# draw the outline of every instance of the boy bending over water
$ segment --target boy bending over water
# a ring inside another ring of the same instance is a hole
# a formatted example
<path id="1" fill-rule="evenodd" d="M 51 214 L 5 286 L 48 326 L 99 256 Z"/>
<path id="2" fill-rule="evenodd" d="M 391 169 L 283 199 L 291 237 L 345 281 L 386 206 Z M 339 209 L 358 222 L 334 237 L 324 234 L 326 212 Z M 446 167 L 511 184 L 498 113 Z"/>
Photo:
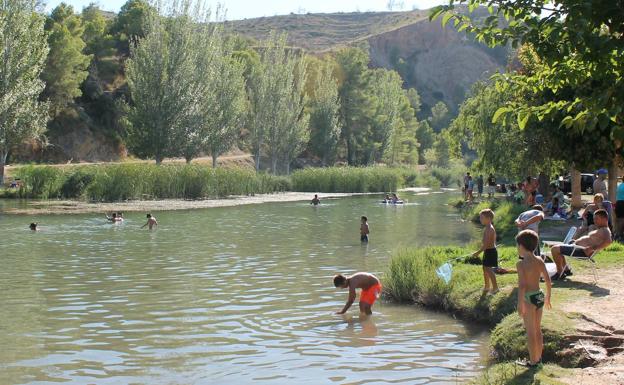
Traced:
<path id="1" fill-rule="evenodd" d="M 539 241 L 538 236 L 533 230 L 524 230 L 519 233 L 516 238 L 519 256 L 522 259 L 517 263 L 518 279 L 518 311 L 523 320 L 527 333 L 529 356 L 529 362 L 524 362 L 518 361 L 518 363 L 532 367 L 541 363 L 541 359 L 543 348 L 543 338 L 541 328 L 541 323 L 543 308 L 551 309 L 550 299 L 551 295 L 551 281 L 543 260 L 539 257 L 534 255 L 534 251 Z M 540 276 L 544 279 L 546 286 L 546 296 L 540 289 Z"/>
<path id="2" fill-rule="evenodd" d="M 493 269 L 498 268 L 498 255 L 496 247 L 496 232 L 492 222 L 494 217 L 494 212 L 490 209 L 485 209 L 480 212 L 480 221 L 484 228 L 482 244 L 481 248 L 472 254 L 476 258 L 482 251 L 483 253 L 482 267 L 484 276 L 484 286 L 483 293 L 497 294 L 498 290 L 496 276 Z"/>
<path id="3" fill-rule="evenodd" d="M 381 293 L 382 287 L 380 281 L 375 275 L 364 272 L 359 272 L 350 276 L 345 276 L 341 274 L 334 276 L 333 281 L 336 288 L 349 288 L 349 293 L 347 302 L 341 311 L 335 314 L 345 314 L 355 300 L 356 296 L 356 289 L 361 289 L 359 306 L 361 315 L 372 315 L 372 306 Z"/>

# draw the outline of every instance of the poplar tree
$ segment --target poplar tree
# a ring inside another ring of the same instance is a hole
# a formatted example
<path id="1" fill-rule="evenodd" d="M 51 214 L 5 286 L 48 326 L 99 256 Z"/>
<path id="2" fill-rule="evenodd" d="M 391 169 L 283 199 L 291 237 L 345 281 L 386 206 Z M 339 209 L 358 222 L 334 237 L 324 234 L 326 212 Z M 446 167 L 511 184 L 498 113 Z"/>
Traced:
<path id="1" fill-rule="evenodd" d="M 260 170 L 260 158 L 263 150 L 270 159 L 273 173 L 277 172 L 278 160 L 283 159 L 286 163 L 287 172 L 290 164 L 307 139 L 307 132 L 304 128 L 307 123 L 308 117 L 303 108 L 305 104 L 304 90 L 306 71 L 306 67 L 301 54 L 286 48 L 286 34 L 279 35 L 272 34 L 261 49 L 261 59 L 259 64 L 253 68 L 249 84 L 250 104 L 250 118 L 251 143 L 257 170 Z"/>
<path id="2" fill-rule="evenodd" d="M 187 2 L 172 4 L 166 17 L 162 17 L 157 13 L 150 14 L 146 36 L 130 47 L 131 56 L 126 65 L 126 71 L 131 98 L 127 116 L 129 136 L 129 144 L 134 153 L 141 157 L 154 157 L 158 165 L 167 156 L 181 155 L 181 149 L 176 140 L 180 135 L 181 126 L 189 123 L 189 116 L 197 110 L 197 94 L 192 90 L 196 83 L 195 73 L 198 51 L 193 35 L 195 27 L 191 18 L 191 3 Z"/>
<path id="3" fill-rule="evenodd" d="M 338 86 L 335 78 L 333 74 L 334 68 L 330 61 L 326 61 L 318 73 L 311 103 L 310 121 L 311 133 L 311 148 L 321 159 L 322 166 L 325 166 L 335 160 L 338 142 L 340 137 L 341 126 L 339 118 L 339 111 L 340 105 L 338 95 Z"/>
<path id="4" fill-rule="evenodd" d="M 24 140 L 38 137 L 45 129 L 48 113 L 48 105 L 39 101 L 39 97 L 45 86 L 40 77 L 43 70 L 48 52 L 47 38 L 44 28 L 44 19 L 36 11 L 37 2 L 32 0 L 5 0 L 0 3 L 0 42 L 1 46 L 0 65 L 0 185 L 4 184 L 4 169 L 9 151 Z"/>

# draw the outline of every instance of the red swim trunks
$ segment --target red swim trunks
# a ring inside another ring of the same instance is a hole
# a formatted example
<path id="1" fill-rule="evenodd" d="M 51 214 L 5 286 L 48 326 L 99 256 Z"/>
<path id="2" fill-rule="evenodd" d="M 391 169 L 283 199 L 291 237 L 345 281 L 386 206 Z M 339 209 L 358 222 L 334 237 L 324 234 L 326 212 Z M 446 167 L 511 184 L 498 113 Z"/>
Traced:
<path id="1" fill-rule="evenodd" d="M 382 284 L 378 283 L 366 289 L 362 289 L 360 296 L 360 302 L 363 302 L 368 304 L 372 306 L 376 300 L 380 295 L 382 290 Z"/>

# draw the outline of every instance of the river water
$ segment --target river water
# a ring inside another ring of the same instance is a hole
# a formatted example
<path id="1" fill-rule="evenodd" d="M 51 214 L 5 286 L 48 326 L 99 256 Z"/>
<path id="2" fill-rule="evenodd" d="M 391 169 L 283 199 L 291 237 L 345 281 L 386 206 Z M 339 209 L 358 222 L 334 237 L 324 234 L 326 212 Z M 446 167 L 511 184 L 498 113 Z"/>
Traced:
<path id="1" fill-rule="evenodd" d="M 102 214 L 33 216 L 0 215 L 0 384 L 441 384 L 456 383 L 476 375 L 483 367 L 488 333 L 447 316 L 413 307 L 377 301 L 372 319 L 360 322 L 356 303 L 345 317 L 332 314 L 343 306 L 348 293 L 334 289 L 331 279 L 336 272 L 383 272 L 392 251 L 400 247 L 469 242 L 474 228 L 460 222 L 454 210 L 446 205 L 449 193 L 404 194 L 410 203 L 402 207 L 384 206 L 371 196 L 326 200 L 316 209 L 305 202 L 281 203 L 154 213 L 160 225 L 155 231 L 138 229 L 144 222 L 143 214 L 127 213 L 125 224 L 108 224 Z M 359 243 L 359 216 L 368 215 L 372 237 L 367 247 Z M 31 221 L 39 221 L 41 231 L 33 233 L 26 228 Z"/>

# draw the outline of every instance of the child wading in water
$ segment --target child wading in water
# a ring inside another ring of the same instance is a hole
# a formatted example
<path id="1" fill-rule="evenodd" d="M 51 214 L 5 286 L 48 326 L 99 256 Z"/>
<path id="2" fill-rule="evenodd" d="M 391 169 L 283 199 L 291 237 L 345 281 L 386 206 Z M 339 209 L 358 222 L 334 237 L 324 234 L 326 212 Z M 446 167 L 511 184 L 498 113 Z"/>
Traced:
<path id="1" fill-rule="evenodd" d="M 381 293 L 382 287 L 379 279 L 373 274 L 363 272 L 359 272 L 350 276 L 345 276 L 341 274 L 334 276 L 333 281 L 336 288 L 349 288 L 349 294 L 347 302 L 341 311 L 336 314 L 345 314 L 355 300 L 356 296 L 356 289 L 361 289 L 359 306 L 361 316 L 370 315 L 372 314 L 372 306 Z"/>
<path id="2" fill-rule="evenodd" d="M 485 209 L 480 212 L 480 222 L 485 227 L 483 236 L 482 247 L 472 255 L 476 258 L 480 253 L 483 252 L 483 260 L 482 265 L 484 277 L 484 286 L 483 293 L 497 294 L 498 290 L 496 276 L 493 269 L 498 267 L 498 255 L 496 247 L 496 232 L 492 222 L 494 217 L 494 212 L 490 209 Z"/>
<path id="3" fill-rule="evenodd" d="M 148 227 L 151 231 L 153 227 L 155 224 L 157 227 L 158 223 L 155 218 L 151 214 L 147 214 L 146 217 L 147 217 L 147 221 L 141 228 L 148 226 Z"/>
<path id="4" fill-rule="evenodd" d="M 540 364 L 543 350 L 543 338 L 541 329 L 542 309 L 545 305 L 547 309 L 551 309 L 550 299 L 551 295 L 551 281 L 542 258 L 533 255 L 538 242 L 538 236 L 533 230 L 524 230 L 519 233 L 516 238 L 519 256 L 521 260 L 517 263 L 518 279 L 518 311 L 523 320 L 527 333 L 529 356 L 529 362 L 517 361 L 517 363 L 531 367 Z M 539 283 L 542 276 L 546 285 L 546 296 L 540 289 Z"/>
<path id="5" fill-rule="evenodd" d="M 366 243 L 368 242 L 369 227 L 367 221 L 367 217 L 362 215 L 361 220 L 360 232 L 361 238 L 361 242 Z"/>

